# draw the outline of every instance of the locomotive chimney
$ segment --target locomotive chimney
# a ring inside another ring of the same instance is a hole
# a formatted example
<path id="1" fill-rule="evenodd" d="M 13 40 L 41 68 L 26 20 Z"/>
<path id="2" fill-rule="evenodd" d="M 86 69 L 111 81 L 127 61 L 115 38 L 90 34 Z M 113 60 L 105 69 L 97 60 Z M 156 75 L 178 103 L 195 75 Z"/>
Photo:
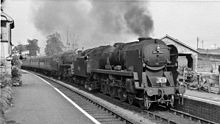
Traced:
<path id="1" fill-rule="evenodd" d="M 82 50 L 78 50 L 77 52 L 80 57 L 82 54 Z"/>
<path id="2" fill-rule="evenodd" d="M 138 40 L 140 41 L 153 39 L 150 37 L 139 37 Z"/>

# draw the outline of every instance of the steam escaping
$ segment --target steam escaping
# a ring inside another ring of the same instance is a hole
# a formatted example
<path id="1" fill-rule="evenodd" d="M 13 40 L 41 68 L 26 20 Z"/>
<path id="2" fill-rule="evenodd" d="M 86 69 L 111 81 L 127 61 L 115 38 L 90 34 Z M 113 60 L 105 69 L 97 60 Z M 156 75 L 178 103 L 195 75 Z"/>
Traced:
<path id="1" fill-rule="evenodd" d="M 3 10 L 4 6 L 5 0 L 1 0 L 1 6 L 0 4 L 1 12 Z"/>
<path id="2" fill-rule="evenodd" d="M 147 35 L 148 36 L 151 32 L 153 28 L 153 22 L 150 16 L 148 16 L 144 14 L 145 10 L 143 8 L 137 9 L 136 8 L 134 5 L 131 9 L 126 12 L 124 16 L 126 21 L 126 23 L 129 29 L 134 33 L 139 36 L 143 36 L 143 37 Z"/>
<path id="3" fill-rule="evenodd" d="M 78 40 L 82 46 L 86 47 L 91 46 L 96 46 L 102 44 L 107 44 L 111 42 L 126 41 L 136 38 L 140 36 L 149 36 L 153 29 L 153 21 L 147 9 L 147 3 L 140 0 L 66 0 L 61 2 L 60 0 L 41 0 L 39 6 L 33 9 L 33 21 L 35 26 L 42 34 L 47 35 L 52 33 L 56 31 L 60 32 L 64 37 L 69 37 L 64 40 L 69 40 L 71 41 Z M 40 1 L 35 0 L 31 3 L 35 4 Z"/>

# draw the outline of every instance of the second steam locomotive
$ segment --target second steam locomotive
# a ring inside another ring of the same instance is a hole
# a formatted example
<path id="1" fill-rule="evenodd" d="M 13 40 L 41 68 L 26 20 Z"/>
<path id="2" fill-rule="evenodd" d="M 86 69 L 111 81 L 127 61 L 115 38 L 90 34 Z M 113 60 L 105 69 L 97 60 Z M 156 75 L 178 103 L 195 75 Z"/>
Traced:
<path id="1" fill-rule="evenodd" d="M 73 52 L 67 52 L 62 54 L 49 57 L 37 57 L 24 60 L 22 67 L 26 69 L 31 69 L 39 71 L 55 77 L 59 77 L 65 79 L 70 79 L 74 83 L 83 85 L 86 89 L 99 91 L 109 95 L 113 98 L 117 98 L 124 102 L 127 101 L 130 105 L 137 101 L 141 108 L 149 109 L 152 103 L 166 104 L 168 106 L 173 106 L 175 97 L 180 94 L 184 93 L 182 89 L 181 90 L 177 81 L 178 74 L 177 70 L 178 66 L 177 57 L 178 59 L 178 52 L 176 47 L 172 45 L 167 45 L 162 41 L 158 39 L 146 38 L 139 38 L 139 41 L 124 43 L 116 43 L 112 46 L 108 45 L 85 50 L 77 53 Z"/>

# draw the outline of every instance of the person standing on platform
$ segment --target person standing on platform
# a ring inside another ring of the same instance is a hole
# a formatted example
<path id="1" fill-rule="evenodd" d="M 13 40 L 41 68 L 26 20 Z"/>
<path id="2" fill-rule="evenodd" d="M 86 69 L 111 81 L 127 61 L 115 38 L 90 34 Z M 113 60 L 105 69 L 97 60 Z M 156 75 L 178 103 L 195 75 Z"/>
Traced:
<path id="1" fill-rule="evenodd" d="M 20 67 L 21 69 L 22 61 L 20 59 L 21 57 L 16 55 L 14 56 L 13 56 L 11 64 L 12 64 L 12 73 L 11 71 L 12 79 L 12 85 L 15 86 L 21 86 L 22 84 L 21 76 L 21 72 Z"/>

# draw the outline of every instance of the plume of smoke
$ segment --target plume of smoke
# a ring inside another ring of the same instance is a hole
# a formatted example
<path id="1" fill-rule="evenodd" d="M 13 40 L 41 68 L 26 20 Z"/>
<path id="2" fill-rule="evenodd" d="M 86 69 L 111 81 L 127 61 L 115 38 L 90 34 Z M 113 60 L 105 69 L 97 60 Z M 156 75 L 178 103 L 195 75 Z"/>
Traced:
<path id="1" fill-rule="evenodd" d="M 1 0 L 1 4 L 4 3 L 5 0 Z"/>
<path id="2" fill-rule="evenodd" d="M 144 8 L 137 8 L 140 6 L 135 6 L 131 5 L 133 6 L 129 7 L 129 10 L 125 13 L 124 17 L 126 21 L 126 23 L 129 29 L 134 33 L 139 36 L 147 36 L 152 32 L 153 26 L 153 22 L 151 18 L 151 17 L 144 13 L 146 12 Z"/>
<path id="3" fill-rule="evenodd" d="M 4 6 L 5 0 L 1 0 L 1 4 L 0 7 L 2 11 L 4 8 Z"/>
<path id="4" fill-rule="evenodd" d="M 57 31 L 64 35 L 67 31 L 71 34 L 78 35 L 78 40 L 83 41 L 81 45 L 86 47 L 91 46 L 109 43 L 109 42 L 124 41 L 128 40 L 135 37 L 142 36 L 149 36 L 153 29 L 153 22 L 149 13 L 147 9 L 147 3 L 139 0 L 66 0 L 61 2 L 60 0 L 48 0 L 44 1 L 42 0 L 40 6 L 34 9 L 33 14 L 33 20 L 35 27 L 39 30 L 45 35 L 51 34 L 53 32 Z M 36 4 L 37 0 L 32 3 Z"/>

